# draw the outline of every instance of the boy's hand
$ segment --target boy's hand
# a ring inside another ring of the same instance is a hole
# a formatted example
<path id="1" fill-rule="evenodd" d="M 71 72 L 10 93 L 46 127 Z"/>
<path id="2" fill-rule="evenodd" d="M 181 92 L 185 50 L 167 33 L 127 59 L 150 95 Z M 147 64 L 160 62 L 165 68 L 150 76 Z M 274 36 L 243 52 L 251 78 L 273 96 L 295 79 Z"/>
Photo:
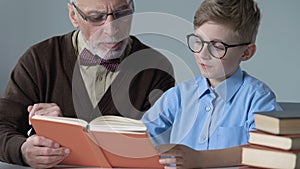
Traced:
<path id="1" fill-rule="evenodd" d="M 26 163 L 30 166 L 34 168 L 50 168 L 58 164 L 69 155 L 70 151 L 70 150 L 66 148 L 60 147 L 60 145 L 51 140 L 45 138 L 40 136 L 34 135 L 33 135 L 26 140 L 21 147 L 21 151 L 24 162 Z"/>
<path id="2" fill-rule="evenodd" d="M 214 150 L 206 150 L 198 151 L 190 148 L 184 145 L 168 144 L 160 145 L 156 147 L 161 156 L 165 156 L 166 158 L 162 157 L 159 161 L 160 163 L 165 165 L 165 169 L 170 169 L 193 168 L 201 168 L 222 167 L 237 166 L 241 165 L 242 151 L 242 146 L 239 146 L 222 149 Z"/>
<path id="3" fill-rule="evenodd" d="M 164 165 L 165 165 L 164 169 L 172 169 L 195 168 L 196 165 L 197 167 L 197 158 L 199 162 L 199 158 L 197 157 L 197 153 L 198 151 L 192 149 L 186 146 L 182 145 L 167 144 L 165 145 L 160 145 L 156 147 L 162 158 L 160 158 L 159 162 Z"/>

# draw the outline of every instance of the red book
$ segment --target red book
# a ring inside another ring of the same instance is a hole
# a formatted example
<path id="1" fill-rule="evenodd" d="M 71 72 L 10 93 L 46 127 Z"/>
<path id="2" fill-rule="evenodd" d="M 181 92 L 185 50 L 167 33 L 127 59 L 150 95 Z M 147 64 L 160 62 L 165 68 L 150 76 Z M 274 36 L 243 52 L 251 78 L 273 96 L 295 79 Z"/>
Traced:
<path id="1" fill-rule="evenodd" d="M 299 149 L 300 151 L 300 134 L 281 135 L 276 135 L 263 132 L 259 131 L 251 131 L 250 134 L 249 143 L 263 146 L 267 146 L 273 148 L 277 148 L 285 150 L 295 150 Z"/>
<path id="2" fill-rule="evenodd" d="M 126 168 L 163 168 L 163 165 L 159 164 L 159 157 L 148 136 L 144 125 L 141 121 L 117 116 L 102 116 L 88 123 L 84 120 L 73 118 L 60 117 L 40 116 L 36 115 L 30 119 L 33 127 L 38 135 L 51 139 L 55 141 L 64 147 L 70 148 L 71 152 L 69 156 L 60 164 L 65 165 L 90 166 L 109 168 L 115 167 Z"/>
<path id="3" fill-rule="evenodd" d="M 251 145 L 252 144 L 242 147 L 242 164 L 244 165 L 257 167 L 268 168 L 283 168 L 288 169 L 288 168 L 292 169 L 296 168 L 300 168 L 300 150 L 290 151 L 283 150 L 264 147 L 265 146 L 261 146 Z"/>

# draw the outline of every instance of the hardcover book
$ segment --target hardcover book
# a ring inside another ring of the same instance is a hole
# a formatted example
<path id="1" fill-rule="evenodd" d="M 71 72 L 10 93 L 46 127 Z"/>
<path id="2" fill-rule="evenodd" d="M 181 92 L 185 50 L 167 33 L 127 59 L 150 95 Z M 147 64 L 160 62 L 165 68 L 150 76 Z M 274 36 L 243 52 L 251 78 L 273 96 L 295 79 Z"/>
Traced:
<path id="1" fill-rule="evenodd" d="M 250 134 L 249 143 L 258 145 L 281 149 L 286 150 L 293 150 L 300 149 L 300 134 L 288 135 L 276 135 L 268 133 L 257 131 L 251 131 Z"/>
<path id="2" fill-rule="evenodd" d="M 83 120 L 74 118 L 61 117 L 43 116 L 35 115 L 30 120 L 34 129 L 38 135 L 48 138 L 71 150 L 70 155 L 60 164 L 67 165 L 88 166 L 92 166 L 108 168 L 163 168 L 163 165 L 159 164 L 159 157 L 148 136 L 144 125 L 141 121 L 117 116 L 102 116 L 95 119 L 89 123 Z"/>
<path id="3" fill-rule="evenodd" d="M 265 112 L 257 113 L 255 114 L 255 118 L 256 128 L 259 130 L 267 132 L 274 134 L 300 134 L 300 110 L 299 112 L 291 111 L 293 112 L 285 111 L 273 111 L 271 112 Z"/>
<path id="4" fill-rule="evenodd" d="M 247 145 L 243 147 L 242 148 L 242 164 L 245 165 L 263 168 L 278 168 L 276 169 L 282 168 L 289 169 L 300 168 L 300 150 L 290 151 L 283 150 L 264 147 L 264 146 Z"/>

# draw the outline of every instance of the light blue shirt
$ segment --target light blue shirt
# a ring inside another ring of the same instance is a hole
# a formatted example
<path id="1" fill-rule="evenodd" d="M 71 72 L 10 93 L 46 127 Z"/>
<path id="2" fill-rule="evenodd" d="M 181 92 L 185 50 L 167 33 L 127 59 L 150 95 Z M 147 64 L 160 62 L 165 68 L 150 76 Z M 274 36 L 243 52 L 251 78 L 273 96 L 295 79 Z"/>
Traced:
<path id="1" fill-rule="evenodd" d="M 142 118 L 155 145 L 162 144 L 183 144 L 197 150 L 219 149 L 246 144 L 249 138 L 249 131 L 255 130 L 254 116 L 255 112 L 282 110 L 280 106 L 277 104 L 275 95 L 267 85 L 244 72 L 239 68 L 232 76 L 224 81 L 213 89 L 208 83 L 206 78 L 202 76 L 197 77 L 191 80 L 182 83 L 166 91 L 157 101 L 152 108 L 148 110 Z"/>

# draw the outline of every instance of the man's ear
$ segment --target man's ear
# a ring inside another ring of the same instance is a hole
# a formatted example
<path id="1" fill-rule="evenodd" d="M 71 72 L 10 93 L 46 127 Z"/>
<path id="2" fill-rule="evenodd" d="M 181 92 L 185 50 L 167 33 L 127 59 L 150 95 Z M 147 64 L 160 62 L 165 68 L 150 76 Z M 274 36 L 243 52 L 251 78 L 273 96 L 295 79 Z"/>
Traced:
<path id="1" fill-rule="evenodd" d="M 72 4 L 70 3 L 68 3 L 69 17 L 70 21 L 71 21 L 73 26 L 76 28 L 78 28 L 79 27 L 76 15 Z"/>
<path id="2" fill-rule="evenodd" d="M 254 43 L 252 43 L 248 45 L 244 51 L 242 58 L 242 61 L 246 61 L 250 59 L 255 54 L 256 50 L 256 44 Z"/>

